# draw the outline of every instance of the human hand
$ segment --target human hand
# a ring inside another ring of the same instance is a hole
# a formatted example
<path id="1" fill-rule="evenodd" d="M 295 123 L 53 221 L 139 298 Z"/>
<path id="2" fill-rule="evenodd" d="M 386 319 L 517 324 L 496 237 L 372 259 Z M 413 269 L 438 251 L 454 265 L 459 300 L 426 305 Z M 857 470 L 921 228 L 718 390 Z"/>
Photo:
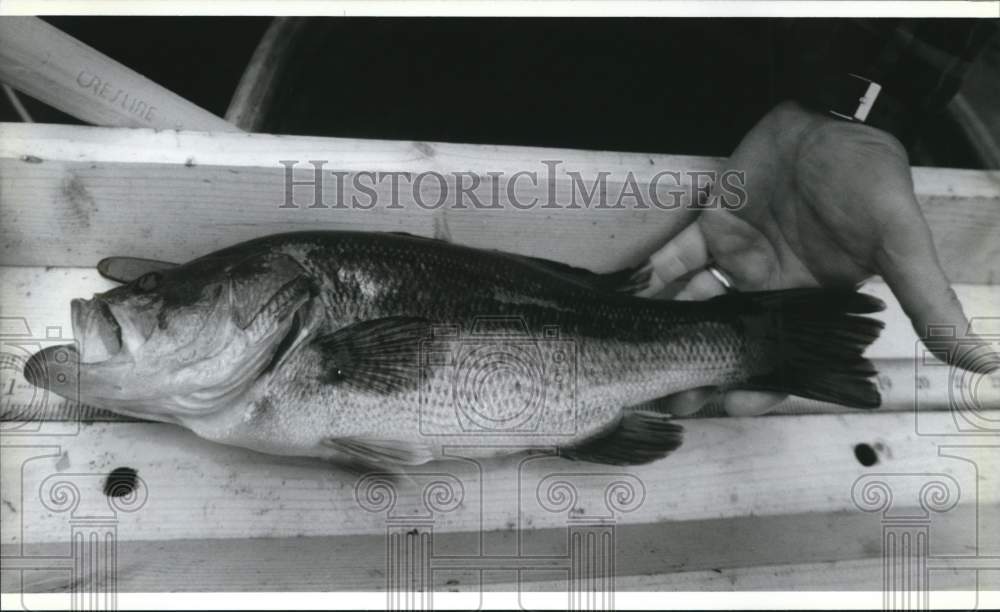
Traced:
<path id="1" fill-rule="evenodd" d="M 707 299 L 726 290 L 705 267 L 711 264 L 725 273 L 738 291 L 753 291 L 812 286 L 855 287 L 874 274 L 881 275 L 901 304 L 921 339 L 930 325 L 949 325 L 965 331 L 969 322 L 938 261 L 932 238 L 914 193 L 909 162 L 904 147 L 891 134 L 866 125 L 850 123 L 807 110 L 791 101 L 772 109 L 744 138 L 722 169 L 745 173 L 745 200 L 739 209 L 713 208 L 702 211 L 694 221 L 650 258 L 652 284 L 643 294 L 648 296 L 686 275 L 693 274 L 674 299 Z M 743 416 L 765 413 L 786 396 L 774 393 L 734 390 L 723 393 L 723 406 L 730 415 Z M 955 365 L 982 372 L 998 368 L 997 358 L 984 342 L 973 350 L 959 350 L 957 345 L 935 349 L 936 355 Z M 665 400 L 667 409 L 679 416 L 696 413 L 717 390 L 702 388 L 678 393 Z M 723 197 L 716 182 L 709 197 Z"/>

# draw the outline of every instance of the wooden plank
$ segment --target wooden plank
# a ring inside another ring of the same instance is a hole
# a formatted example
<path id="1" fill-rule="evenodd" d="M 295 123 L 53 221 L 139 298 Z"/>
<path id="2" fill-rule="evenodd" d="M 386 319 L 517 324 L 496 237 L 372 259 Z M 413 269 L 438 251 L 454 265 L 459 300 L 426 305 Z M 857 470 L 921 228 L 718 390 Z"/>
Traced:
<path id="1" fill-rule="evenodd" d="M 879 517 L 859 513 L 807 514 L 682 521 L 651 525 L 628 525 L 615 527 L 615 586 L 618 591 L 711 590 L 735 591 L 765 589 L 858 591 L 882 589 L 882 533 Z M 380 591 L 386 589 L 386 533 L 356 536 L 271 539 L 234 539 L 146 541 L 119 541 L 116 550 L 119 592 L 194 591 Z M 483 591 L 567 592 L 567 528 L 534 529 L 518 551 L 518 532 L 508 529 L 487 534 L 482 542 L 466 533 L 433 533 L 432 584 L 436 591 L 474 594 Z M 968 547 L 977 545 L 965 525 L 976 520 L 971 506 L 958 506 L 946 520 L 934 520 L 930 532 L 935 559 L 930 562 L 930 586 L 935 590 L 1000 588 L 999 575 L 984 572 L 978 583 Z M 9 560 L 0 577 L 3 592 L 67 592 L 72 576 L 52 560 L 67 556 L 68 542 L 0 548 Z M 985 534 L 980 551 L 1000 544 L 1000 534 Z M 511 567 L 523 568 L 517 581 Z M 986 507 L 981 511 L 998 511 L 1000 507 Z"/>
<path id="2" fill-rule="evenodd" d="M 655 574 L 619 576 L 615 584 L 617 591 L 794 591 L 868 591 L 881 592 L 884 588 L 882 582 L 884 559 L 878 557 L 863 559 L 829 560 L 816 563 L 770 564 L 733 568 L 716 568 Z M 935 592 L 930 594 L 930 600 L 934 602 L 942 593 L 954 597 L 949 591 L 966 591 L 968 604 L 959 608 L 975 608 L 977 590 L 991 590 L 1000 587 L 1000 575 L 996 572 L 982 572 L 983 578 L 977 585 L 975 572 L 969 570 L 965 561 L 960 558 L 942 559 L 930 573 L 930 581 Z M 565 590 L 565 582 L 557 581 L 521 583 L 528 592 Z M 499 591 L 516 590 L 516 583 L 489 585 Z M 933 603 L 930 608 L 939 608 Z"/>
<path id="3" fill-rule="evenodd" d="M 190 102 L 36 17 L 5 17 L 0 22 L 0 80 L 25 93 L 76 118 L 95 125 L 227 131 L 240 131 L 235 126 Z"/>
<path id="4" fill-rule="evenodd" d="M 366 229 L 432 235 L 436 226 L 447 227 L 456 242 L 546 256 L 600 269 L 637 262 L 659 247 L 677 224 L 690 217 L 690 210 L 658 215 L 652 210 L 581 209 L 577 210 L 515 209 L 501 188 L 499 209 L 429 209 L 416 205 L 411 189 L 401 189 L 397 208 L 393 204 L 389 179 L 378 185 L 379 206 L 371 209 L 308 208 L 314 195 L 311 187 L 297 187 L 294 195 L 303 208 L 283 210 L 285 169 L 279 160 L 301 160 L 296 180 L 309 180 L 314 174 L 306 160 L 330 160 L 324 168 L 337 171 L 438 172 L 469 171 L 474 173 L 532 171 L 540 173 L 537 187 L 524 178 L 517 183 L 516 197 L 526 203 L 547 198 L 543 160 L 562 159 L 564 169 L 580 172 L 588 182 L 601 171 L 611 173 L 609 185 L 634 168 L 640 182 L 649 180 L 656 170 L 704 169 L 715 161 L 688 157 L 629 155 L 539 149 L 248 135 L 233 141 L 221 134 L 159 133 L 87 129 L 66 131 L 61 126 L 25 131 L 17 124 L 0 126 L 0 213 L 6 219 L 0 231 L 0 252 L 6 265 L 91 265 L 110 252 L 157 252 L 157 258 L 180 260 L 261 234 L 304 229 Z M 435 203 L 439 187 L 433 178 L 419 183 L 422 202 Z M 336 207 L 336 187 L 328 172 L 323 201 Z M 477 197 L 489 204 L 491 186 L 481 185 Z M 57 250 L 43 246 L 48 239 L 60 242 Z M 26 156 L 45 160 L 34 164 L 19 161 Z M 564 191 L 568 178 L 556 181 Z"/>
<path id="5" fill-rule="evenodd" d="M 630 469 L 575 463 L 541 454 L 480 463 L 462 460 L 410 469 L 409 478 L 388 486 L 395 495 L 381 498 L 372 481 L 314 460 L 272 457 L 205 441 L 177 427 L 162 424 L 94 423 L 59 430 L 19 428 L 5 422 L 2 474 L 4 504 L 0 509 L 5 545 L 66 542 L 71 512 L 54 507 L 52 488 L 62 481 L 79 493 L 78 515 L 108 513 L 109 503 L 102 490 L 108 473 L 119 466 L 135 469 L 140 480 L 137 497 L 121 504 L 130 508 L 115 513 L 119 541 L 238 538 L 291 538 L 380 534 L 393 522 L 428 519 L 436 533 L 566 528 L 568 521 L 611 520 L 616 526 L 816 513 L 859 513 L 856 484 L 862 476 L 887 481 L 896 508 L 919 507 L 921 488 L 932 480 L 946 481 L 946 497 L 983 508 L 1000 503 L 1000 489 L 989 484 L 1000 468 L 997 446 L 967 449 L 965 460 L 938 448 L 941 438 L 916 433 L 913 413 L 865 414 L 687 420 L 684 446 L 663 461 Z M 916 422 L 923 430 L 950 427 L 952 413 L 925 413 Z M 854 447 L 861 442 L 877 448 L 878 464 L 864 468 L 855 457 Z M 980 526 L 965 521 L 963 529 L 992 529 L 997 515 L 980 514 Z M 988 431 L 962 439 L 963 444 L 989 444 Z M 564 481 L 575 497 L 559 498 L 555 482 Z M 612 490 L 633 497 L 607 497 Z M 998 412 L 982 413 L 996 422 Z M 430 490 L 451 495 L 428 496 Z"/>
<path id="6" fill-rule="evenodd" d="M 600 271 L 640 262 L 691 219 L 692 172 L 717 170 L 719 160 L 706 158 L 470 145 L 213 133 L 165 132 L 8 124 L 0 126 L 0 254 L 5 265 L 93 265 L 102 257 L 116 253 L 180 261 L 244 239 L 280 231 L 317 228 L 404 231 L 428 236 L 445 227 L 456 242 L 553 258 Z M 947 273 L 954 282 L 993 283 L 1000 267 L 1000 173 L 915 168 L 915 187 Z M 325 160 L 323 208 L 313 208 L 313 187 L 294 187 L 294 208 L 281 208 L 285 202 L 285 169 L 280 160 L 299 160 L 295 180 L 309 180 L 315 175 L 307 160 Z M 608 185 L 605 207 L 571 206 L 575 173 L 588 190 L 603 171 Z M 645 196 L 642 208 L 635 198 L 623 197 L 622 208 L 614 208 L 631 175 L 640 193 L 647 193 L 656 174 L 666 171 L 680 173 L 680 180 L 662 176 L 654 191 L 662 204 L 680 203 L 678 208 L 662 211 Z M 434 209 L 442 190 L 438 179 L 425 177 L 416 190 L 403 178 L 394 204 L 391 176 L 377 183 L 362 173 L 406 172 L 412 177 L 431 171 L 441 173 L 449 195 Z M 468 172 L 482 180 L 473 192 L 483 207 L 456 195 L 456 184 L 471 185 L 470 174 L 458 179 L 455 173 Z M 522 175 L 511 191 L 524 210 L 516 208 L 505 188 L 515 171 L 536 172 L 537 185 Z M 352 189 L 355 180 L 374 190 L 375 205 L 363 192 Z M 503 173 L 495 198 L 488 172 Z M 559 161 L 550 179 L 546 161 Z M 337 184 L 347 184 L 342 198 L 337 197 Z M 361 208 L 346 205 L 357 195 Z M 347 172 L 340 181 L 331 172 Z"/>

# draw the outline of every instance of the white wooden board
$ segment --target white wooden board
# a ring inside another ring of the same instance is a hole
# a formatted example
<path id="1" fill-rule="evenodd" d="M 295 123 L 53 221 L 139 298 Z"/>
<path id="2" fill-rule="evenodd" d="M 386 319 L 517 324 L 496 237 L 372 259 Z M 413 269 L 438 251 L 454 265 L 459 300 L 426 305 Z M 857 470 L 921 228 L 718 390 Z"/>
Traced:
<path id="1" fill-rule="evenodd" d="M 184 132 L 40 125 L 2 124 L 0 128 L 0 261 L 6 265 L 90 266 L 111 253 L 182 261 L 248 238 L 283 231 L 310 229 L 355 229 L 409 232 L 427 236 L 445 227 L 456 242 L 552 258 L 601 271 L 640 262 L 691 219 L 692 171 L 717 171 L 720 161 L 712 158 L 494 146 L 218 133 Z M 932 230 L 947 274 L 955 282 L 992 283 L 1000 269 L 1000 194 L 998 173 L 919 168 L 914 169 L 915 189 Z M 284 160 L 298 160 L 296 181 L 315 178 L 309 160 L 325 160 L 324 208 L 311 208 L 315 190 L 309 185 L 293 188 L 294 208 L 286 208 Z M 605 208 L 585 207 L 578 189 L 576 208 L 571 208 L 575 179 L 591 187 L 603 172 L 607 184 Z M 647 193 L 656 176 L 664 172 L 680 173 L 678 179 L 664 175 L 653 190 L 662 204 L 680 206 L 662 211 L 646 196 L 641 207 L 635 198 L 620 198 L 631 175 L 640 193 Z M 393 201 L 391 172 L 418 174 L 435 171 L 444 177 L 445 188 L 434 178 L 402 185 Z M 372 188 L 376 204 L 351 185 L 366 171 L 384 175 Z M 482 179 L 474 192 L 484 207 L 479 209 L 470 198 L 457 196 L 456 183 L 471 184 L 470 174 Z M 502 182 L 496 194 L 488 173 L 502 173 L 508 180 L 520 171 L 536 173 L 537 182 L 526 176 L 514 182 Z M 346 181 L 343 198 L 337 197 L 337 182 Z M 450 194 L 435 208 L 444 188 Z M 342 180 L 329 174 L 334 171 L 347 173 Z M 558 163 L 551 175 L 546 162 Z M 355 195 L 361 207 L 348 206 Z M 520 209 L 505 188 L 509 184 Z"/>
<path id="2" fill-rule="evenodd" d="M 622 547 L 621 588 L 878 588 L 879 544 L 889 511 L 919 512 L 928 502 L 920 491 L 941 490 L 946 502 L 927 514 L 936 553 L 964 558 L 998 550 L 1000 493 L 994 485 L 1000 465 L 995 429 L 961 429 L 963 414 L 948 410 L 742 419 L 688 419 L 685 445 L 657 464 L 627 470 L 570 463 L 547 456 L 424 466 L 393 486 L 395 503 L 385 507 L 359 477 L 311 460 L 270 457 L 206 442 L 172 426 L 144 423 L 2 422 L 2 590 L 59 591 L 73 587 L 62 565 L 73 525 L 105 516 L 113 525 L 119 545 L 120 590 L 379 589 L 385 582 L 384 538 L 391 529 L 434 530 L 435 552 L 443 554 L 443 590 L 503 589 L 511 584 L 510 571 L 495 567 L 468 580 L 471 559 L 536 551 L 558 566 L 570 525 L 613 523 Z M 691 218 L 691 210 L 560 208 L 516 210 L 502 193 L 503 209 L 426 209 L 405 198 L 398 208 L 348 209 L 282 208 L 285 172 L 279 160 L 327 160 L 326 171 L 421 173 L 546 171 L 545 160 L 562 162 L 552 181 L 517 184 L 521 202 L 571 187 L 570 170 L 590 183 L 603 171 L 619 186 L 630 172 L 644 189 L 659 171 L 714 170 L 719 160 L 692 157 L 254 135 L 2 124 L 0 128 L 0 313 L 4 334 L 21 323 L 42 343 L 69 336 L 68 300 L 110 287 L 91 268 L 102 256 L 131 255 L 182 261 L 250 237 L 292 229 L 401 230 L 423 235 L 447 231 L 455 242 L 543 256 L 603 271 L 640 261 Z M 1000 174 L 917 168 L 914 184 L 946 268 L 969 315 L 995 334 L 1000 264 Z M 887 331 L 868 353 L 874 358 L 913 358 L 919 354 L 915 335 L 884 285 L 872 282 L 865 289 L 888 301 Z M 978 575 L 957 561 L 940 560 L 938 588 L 967 588 L 970 574 L 987 586 L 997 580 L 986 556 Z M 102 490 L 110 469 L 135 468 L 140 480 L 134 495 L 111 503 Z M 879 463 L 863 467 L 854 454 L 859 443 L 874 448 Z M 567 482 L 568 504 L 544 496 L 558 480 Z M 880 490 L 892 491 L 892 509 L 873 507 Z M 540 588 L 560 583 L 543 572 L 529 577 Z M 309 203 L 312 187 L 295 187 L 295 201 Z M 979 414 L 987 425 L 1000 419 L 996 410 Z M 382 184 L 376 191 L 384 203 L 390 194 Z"/>
<path id="3" fill-rule="evenodd" d="M 1000 490 L 987 484 L 1000 467 L 997 448 L 970 451 L 980 466 L 939 456 L 936 436 L 919 435 L 915 415 L 904 413 L 861 414 L 745 419 L 728 418 L 687 420 L 683 447 L 662 462 L 630 469 L 574 463 L 555 458 L 515 458 L 481 464 L 468 461 L 412 469 L 413 482 L 399 482 L 394 517 L 424 510 L 421 494 L 436 473 L 464 499 L 460 507 L 435 515 L 435 530 L 477 532 L 522 527 L 535 529 L 565 525 L 572 512 L 585 516 L 609 513 L 620 524 L 644 524 L 753 516 L 859 511 L 851 496 L 855 480 L 869 473 L 897 472 L 950 475 L 966 500 L 988 505 L 1000 502 Z M 380 534 L 386 527 L 386 512 L 365 511 L 355 494 L 360 477 L 312 460 L 276 458 L 208 442 L 174 426 L 142 423 L 30 424 L 18 432 L 7 422 L 3 448 L 4 544 L 65 541 L 68 517 L 46 506 L 45 479 L 67 477 L 80 491 L 81 503 L 108 508 L 102 489 L 105 476 L 116 467 L 137 469 L 149 498 L 138 511 L 117 513 L 121 540 L 147 540 Z M 539 483 L 550 474 L 567 474 L 579 501 L 559 512 L 546 510 L 536 496 Z M 615 513 L 604 507 L 605 487 L 619 479 L 645 498 L 628 512 Z M 902 479 L 896 502 L 919 507 L 920 478 Z M 857 461 L 853 448 L 861 442 L 879 449 L 880 463 L 868 469 Z M 924 429 L 945 428 L 953 415 L 946 412 L 921 414 Z"/>

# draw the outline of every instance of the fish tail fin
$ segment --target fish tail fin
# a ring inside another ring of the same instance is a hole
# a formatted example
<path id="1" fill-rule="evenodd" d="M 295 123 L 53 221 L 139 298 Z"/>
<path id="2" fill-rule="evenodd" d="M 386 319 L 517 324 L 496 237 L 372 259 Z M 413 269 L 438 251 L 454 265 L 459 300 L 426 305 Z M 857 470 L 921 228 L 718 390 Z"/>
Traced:
<path id="1" fill-rule="evenodd" d="M 768 372 L 754 376 L 738 388 L 783 392 L 806 398 L 863 408 L 878 408 L 882 397 L 872 379 L 876 372 L 872 363 L 863 356 L 864 351 L 879 335 L 884 326 L 881 321 L 860 315 L 881 311 L 885 305 L 877 298 L 850 290 L 796 289 L 751 293 L 729 294 L 716 299 L 723 301 L 739 301 L 748 342 L 763 345 L 773 368 Z"/>

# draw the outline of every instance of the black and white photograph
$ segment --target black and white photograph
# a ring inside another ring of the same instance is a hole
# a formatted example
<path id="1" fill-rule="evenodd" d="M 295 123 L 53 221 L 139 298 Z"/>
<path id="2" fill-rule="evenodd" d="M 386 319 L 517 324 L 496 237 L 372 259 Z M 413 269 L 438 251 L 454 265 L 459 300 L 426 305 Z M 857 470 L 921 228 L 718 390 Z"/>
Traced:
<path id="1" fill-rule="evenodd" d="M 231 609 L 980 609 L 1000 606 L 1000 12 L 1000 2 L 830 2 L 493 3 L 219 3 L 15 2 L 0 4 L 0 585 L 4 610 Z"/>

